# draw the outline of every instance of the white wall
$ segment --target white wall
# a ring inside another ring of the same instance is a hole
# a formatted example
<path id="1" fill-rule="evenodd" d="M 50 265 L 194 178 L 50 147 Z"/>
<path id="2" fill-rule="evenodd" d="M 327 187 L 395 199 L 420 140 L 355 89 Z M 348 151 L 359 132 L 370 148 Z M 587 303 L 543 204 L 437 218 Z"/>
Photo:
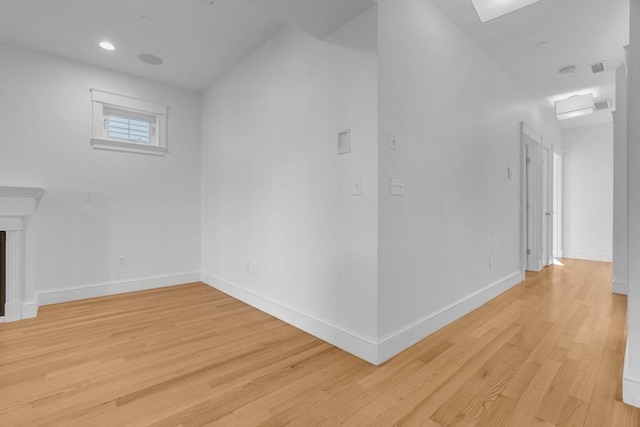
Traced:
<path id="1" fill-rule="evenodd" d="M 376 335 L 376 290 L 377 232 L 376 131 L 377 109 L 376 90 L 377 78 L 375 53 L 333 44 L 344 41 L 347 33 L 344 27 L 332 43 L 317 40 L 297 30 L 286 29 L 268 41 L 209 89 L 203 96 L 202 119 L 202 268 L 205 281 L 350 351 L 359 352 L 341 339 L 358 341 L 371 351 Z M 337 155 L 338 132 L 351 129 L 351 153 Z M 353 181 L 362 177 L 363 195 L 351 195 Z M 254 265 L 254 273 L 246 272 L 249 261 Z"/>
<path id="2" fill-rule="evenodd" d="M 613 220 L 612 243 L 612 291 L 615 293 L 628 294 L 628 207 L 627 200 L 628 196 L 627 189 L 627 110 L 626 106 L 627 80 L 626 68 L 623 64 L 616 71 L 616 96 L 615 100 L 616 110 L 612 113 L 614 121 L 613 128 L 614 137 L 613 148 Z"/>
<path id="3" fill-rule="evenodd" d="M 382 359 L 416 341 L 521 280 L 519 235 L 520 147 L 519 122 L 524 121 L 544 135 L 548 144 L 559 142 L 559 132 L 552 118 L 544 119 L 532 101 L 465 36 L 458 31 L 430 2 L 422 0 L 392 1 L 378 1 L 379 26 L 379 238 L 379 315 L 378 326 L 383 348 L 380 355 Z M 405 195 L 401 197 L 388 195 L 388 181 L 391 177 L 404 179 Z M 396 134 L 400 148 L 394 151 L 388 148 L 388 133 Z M 506 179 L 509 166 L 515 171 L 515 180 Z"/>
<path id="4" fill-rule="evenodd" d="M 613 123 L 608 123 L 577 128 L 566 129 L 562 130 L 564 149 L 564 215 L 563 251 L 564 257 L 604 261 L 612 261 L 613 211 Z"/>
<path id="5" fill-rule="evenodd" d="M 198 279 L 200 251 L 200 95 L 93 67 L 68 60 L 9 45 L 0 47 L 0 184 L 4 186 L 28 186 L 45 187 L 45 193 L 36 215 L 37 239 L 35 282 L 41 304 Z M 89 88 L 97 88 L 169 105 L 168 142 L 170 153 L 165 157 L 95 150 L 90 146 L 92 105 Z M 93 191 L 95 202 L 83 202 L 86 190 Z M 117 267 L 118 256 L 126 256 L 127 267 Z M 85 288 L 62 291 L 71 287 Z"/>
<path id="6" fill-rule="evenodd" d="M 629 232 L 628 249 L 629 264 L 628 277 L 629 283 L 627 303 L 627 319 L 628 339 L 624 365 L 623 388 L 623 401 L 640 408 L 640 119 L 640 53 L 640 1 L 630 1 L 630 38 L 628 67 L 627 115 L 628 159 L 627 169 L 628 211 L 628 228 Z"/>

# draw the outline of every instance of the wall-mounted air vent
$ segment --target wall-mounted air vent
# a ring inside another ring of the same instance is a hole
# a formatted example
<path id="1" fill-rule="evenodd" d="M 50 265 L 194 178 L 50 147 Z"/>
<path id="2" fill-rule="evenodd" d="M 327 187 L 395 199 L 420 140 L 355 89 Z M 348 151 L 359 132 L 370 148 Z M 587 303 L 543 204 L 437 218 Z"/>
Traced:
<path id="1" fill-rule="evenodd" d="M 596 110 L 606 110 L 610 108 L 610 101 L 608 98 L 607 100 L 595 101 L 594 104 Z"/>
<path id="2" fill-rule="evenodd" d="M 593 74 L 595 74 L 603 72 L 607 70 L 607 66 L 605 61 L 601 61 L 590 65 L 590 67 L 592 71 Z"/>

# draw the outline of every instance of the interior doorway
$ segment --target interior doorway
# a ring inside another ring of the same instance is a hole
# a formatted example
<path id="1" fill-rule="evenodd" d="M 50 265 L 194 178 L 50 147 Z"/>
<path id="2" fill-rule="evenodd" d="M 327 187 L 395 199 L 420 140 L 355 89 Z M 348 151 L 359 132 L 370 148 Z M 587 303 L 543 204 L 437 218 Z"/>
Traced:
<path id="1" fill-rule="evenodd" d="M 553 178 L 553 159 L 551 150 L 543 145 L 542 136 L 524 123 L 521 123 L 521 146 L 523 178 L 521 188 L 522 193 L 521 214 L 522 263 L 523 269 L 531 271 L 541 271 L 544 267 L 553 263 L 553 255 L 554 227 L 552 216 L 554 195 Z"/>
<path id="2" fill-rule="evenodd" d="M 541 215 L 542 227 L 541 232 L 542 236 L 541 249 L 542 267 L 553 264 L 552 253 L 553 230 L 552 215 L 553 192 L 552 183 L 552 157 L 551 150 L 545 146 L 541 146 L 542 153 L 541 164 L 542 170 L 541 181 L 541 204 L 542 202 Z"/>
<path id="3" fill-rule="evenodd" d="M 0 316 L 5 316 L 6 291 L 6 231 L 0 231 Z"/>
<path id="4" fill-rule="evenodd" d="M 553 157 L 553 205 L 552 209 L 553 217 L 553 230 L 552 247 L 554 261 L 563 257 L 562 244 L 562 236 L 563 214 L 562 210 L 563 184 L 563 157 L 561 152 L 554 148 Z"/>

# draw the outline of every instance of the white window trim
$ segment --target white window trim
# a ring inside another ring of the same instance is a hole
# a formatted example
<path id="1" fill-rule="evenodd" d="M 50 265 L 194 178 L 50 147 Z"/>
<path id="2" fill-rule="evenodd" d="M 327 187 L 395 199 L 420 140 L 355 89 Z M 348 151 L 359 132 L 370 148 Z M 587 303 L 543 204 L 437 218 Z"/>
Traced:
<path id="1" fill-rule="evenodd" d="M 167 152 L 166 130 L 167 124 L 166 120 L 168 108 L 167 106 L 148 101 L 91 88 L 91 92 L 93 108 L 92 113 L 92 137 L 90 141 L 92 147 L 96 149 L 111 150 L 165 156 Z M 124 111 L 155 117 L 155 140 L 150 143 L 118 140 L 109 138 L 105 124 L 105 107 L 108 109 Z"/>

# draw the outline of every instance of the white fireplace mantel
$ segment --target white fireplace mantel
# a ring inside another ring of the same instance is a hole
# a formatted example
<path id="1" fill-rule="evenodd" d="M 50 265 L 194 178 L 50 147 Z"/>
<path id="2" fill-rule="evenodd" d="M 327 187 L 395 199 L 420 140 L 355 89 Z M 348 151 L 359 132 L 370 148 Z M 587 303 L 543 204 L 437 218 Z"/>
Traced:
<path id="1" fill-rule="evenodd" d="M 44 192 L 44 188 L 0 186 L 0 231 L 6 231 L 6 300 L 4 317 L 0 317 L 0 321 L 13 321 L 37 316 L 37 307 L 34 278 L 36 225 L 31 219 L 35 214 Z"/>

